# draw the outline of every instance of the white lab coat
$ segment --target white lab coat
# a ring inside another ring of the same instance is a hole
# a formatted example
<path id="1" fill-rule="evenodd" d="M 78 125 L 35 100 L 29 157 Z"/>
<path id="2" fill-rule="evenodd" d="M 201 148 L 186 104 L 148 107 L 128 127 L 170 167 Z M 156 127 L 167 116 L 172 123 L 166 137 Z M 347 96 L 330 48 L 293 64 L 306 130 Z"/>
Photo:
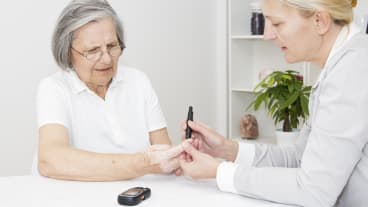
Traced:
<path id="1" fill-rule="evenodd" d="M 311 207 L 364 207 L 368 206 L 368 75 L 368 35 L 356 34 L 344 46 L 330 58 L 315 86 L 313 87 L 309 105 L 310 109 L 310 118 L 303 128 L 297 144 L 293 147 L 282 147 L 262 145 L 255 145 L 253 165 L 241 164 L 235 169 L 233 177 L 233 184 L 237 193 L 252 197 L 283 203 Z"/>

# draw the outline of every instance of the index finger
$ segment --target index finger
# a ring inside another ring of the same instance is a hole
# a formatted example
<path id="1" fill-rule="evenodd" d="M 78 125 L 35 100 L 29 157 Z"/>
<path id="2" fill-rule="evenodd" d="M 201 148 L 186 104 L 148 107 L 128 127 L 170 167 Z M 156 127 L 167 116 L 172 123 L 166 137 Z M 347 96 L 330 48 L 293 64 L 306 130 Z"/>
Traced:
<path id="1" fill-rule="evenodd" d="M 210 129 L 205 125 L 199 122 L 189 121 L 188 120 L 188 124 L 191 129 L 202 134 L 207 137 L 211 136 L 210 135 Z"/>

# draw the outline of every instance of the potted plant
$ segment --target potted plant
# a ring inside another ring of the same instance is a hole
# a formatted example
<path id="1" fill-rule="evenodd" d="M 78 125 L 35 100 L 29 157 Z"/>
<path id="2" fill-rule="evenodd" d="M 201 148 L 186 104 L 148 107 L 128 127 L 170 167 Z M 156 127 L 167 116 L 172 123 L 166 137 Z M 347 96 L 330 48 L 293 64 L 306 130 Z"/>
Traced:
<path id="1" fill-rule="evenodd" d="M 255 95 L 255 99 L 253 100 L 248 108 L 252 108 L 258 111 L 262 103 L 274 121 L 275 125 L 282 122 L 282 132 L 291 132 L 298 128 L 300 121 L 305 121 L 309 114 L 308 106 L 310 91 L 311 93 L 311 86 L 304 86 L 303 81 L 303 77 L 297 71 L 289 70 L 285 71 L 275 71 L 265 77 L 261 82 L 257 84 L 254 90 Z"/>

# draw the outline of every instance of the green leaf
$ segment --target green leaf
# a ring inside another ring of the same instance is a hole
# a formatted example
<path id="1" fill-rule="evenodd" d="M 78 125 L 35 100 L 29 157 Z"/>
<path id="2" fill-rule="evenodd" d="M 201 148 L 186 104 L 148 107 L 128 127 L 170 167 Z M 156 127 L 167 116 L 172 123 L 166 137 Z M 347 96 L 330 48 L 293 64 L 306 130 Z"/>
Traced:
<path id="1" fill-rule="evenodd" d="M 284 109 L 294 102 L 296 102 L 294 101 L 298 98 L 299 92 L 297 91 L 293 93 L 289 98 L 290 99 L 288 99 L 280 106 L 280 110 Z"/>
<path id="2" fill-rule="evenodd" d="M 256 98 L 251 104 L 251 105 L 253 108 L 253 109 L 257 111 L 260 107 L 260 106 L 264 100 L 264 97 L 268 94 L 263 93 L 259 93 L 256 97 Z"/>
<path id="3" fill-rule="evenodd" d="M 308 102 L 308 101 L 307 97 L 303 96 L 301 96 L 301 105 L 303 113 L 301 114 L 304 114 L 309 115 Z"/>

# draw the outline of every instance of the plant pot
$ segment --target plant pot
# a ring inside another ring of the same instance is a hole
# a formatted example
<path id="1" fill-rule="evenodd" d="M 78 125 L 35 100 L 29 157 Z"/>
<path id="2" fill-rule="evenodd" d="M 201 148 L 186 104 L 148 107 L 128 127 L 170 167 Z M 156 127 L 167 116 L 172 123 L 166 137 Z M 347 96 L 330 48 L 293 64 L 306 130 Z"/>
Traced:
<path id="1" fill-rule="evenodd" d="M 278 129 L 275 131 L 276 135 L 276 140 L 278 145 L 291 145 L 295 144 L 295 142 L 300 133 L 300 131 L 299 129 L 295 129 L 291 132 L 285 132 L 281 130 L 283 129 Z"/>

